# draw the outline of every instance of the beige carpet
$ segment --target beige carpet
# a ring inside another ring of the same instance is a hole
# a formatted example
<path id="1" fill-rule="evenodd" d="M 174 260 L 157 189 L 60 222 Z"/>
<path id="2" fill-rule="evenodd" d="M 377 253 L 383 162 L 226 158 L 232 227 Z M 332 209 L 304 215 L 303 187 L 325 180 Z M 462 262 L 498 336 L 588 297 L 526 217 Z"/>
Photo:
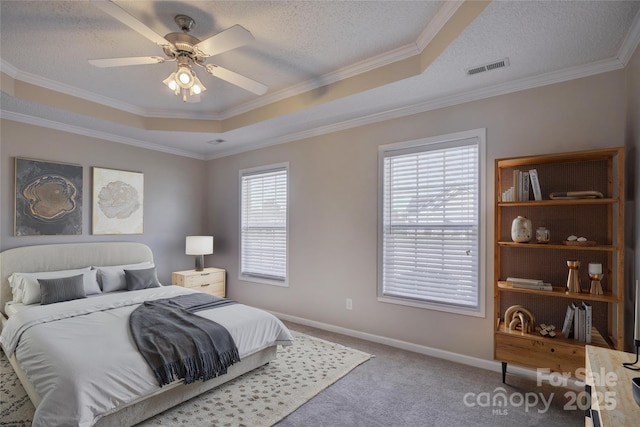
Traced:
<path id="1" fill-rule="evenodd" d="M 278 358 L 266 366 L 259 368 L 215 389 L 156 416 L 138 425 L 139 427 L 183 425 L 187 426 L 236 427 L 256 427 L 273 425 L 362 363 L 370 359 L 372 355 L 334 343 L 299 333 L 293 332 L 296 338 L 295 345 L 290 347 L 278 347 Z M 30 426 L 34 408 L 11 367 L 4 353 L 0 351 L 0 426 L 7 427 Z"/>

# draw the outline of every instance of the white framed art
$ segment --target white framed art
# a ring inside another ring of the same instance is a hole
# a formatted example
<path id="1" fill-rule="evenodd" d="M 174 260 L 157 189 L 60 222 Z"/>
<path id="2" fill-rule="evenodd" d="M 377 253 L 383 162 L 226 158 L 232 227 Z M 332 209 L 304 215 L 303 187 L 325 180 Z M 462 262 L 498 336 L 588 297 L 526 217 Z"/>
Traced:
<path id="1" fill-rule="evenodd" d="M 143 173 L 93 167 L 92 233 L 96 235 L 123 234 L 143 234 L 144 178 Z"/>

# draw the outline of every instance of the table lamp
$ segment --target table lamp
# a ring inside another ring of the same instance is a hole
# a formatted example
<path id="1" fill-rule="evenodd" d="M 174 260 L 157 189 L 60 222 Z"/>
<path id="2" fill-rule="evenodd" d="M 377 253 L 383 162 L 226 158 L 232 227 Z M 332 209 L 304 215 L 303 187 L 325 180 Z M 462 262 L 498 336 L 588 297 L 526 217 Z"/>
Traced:
<path id="1" fill-rule="evenodd" d="M 214 240 L 213 236 L 186 236 L 186 255 L 195 255 L 195 271 L 203 271 L 204 265 L 204 255 L 213 254 Z"/>

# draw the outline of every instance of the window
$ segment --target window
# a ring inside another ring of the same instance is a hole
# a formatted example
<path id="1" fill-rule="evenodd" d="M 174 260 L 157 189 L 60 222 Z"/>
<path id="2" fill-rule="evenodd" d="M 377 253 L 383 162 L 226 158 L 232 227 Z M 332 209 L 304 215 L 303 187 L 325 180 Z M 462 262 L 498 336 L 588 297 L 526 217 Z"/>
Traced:
<path id="1" fill-rule="evenodd" d="M 240 279 L 278 285 L 287 287 L 288 209 L 288 163 L 240 171 L 241 203 L 241 218 Z"/>
<path id="2" fill-rule="evenodd" d="M 479 316 L 484 316 L 483 296 L 484 282 L 480 269 L 482 262 L 481 216 L 484 184 L 484 129 L 380 147 L 380 180 L 379 273 L 378 298 L 383 301 Z"/>

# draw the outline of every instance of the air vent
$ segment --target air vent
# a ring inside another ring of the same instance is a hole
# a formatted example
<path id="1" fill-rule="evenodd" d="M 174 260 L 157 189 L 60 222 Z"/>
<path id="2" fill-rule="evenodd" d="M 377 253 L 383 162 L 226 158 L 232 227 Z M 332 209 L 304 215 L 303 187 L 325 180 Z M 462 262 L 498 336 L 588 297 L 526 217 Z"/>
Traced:
<path id="1" fill-rule="evenodd" d="M 473 67 L 465 69 L 465 70 L 468 75 L 472 75 L 487 71 L 489 71 L 509 66 L 509 61 L 508 57 L 500 60 L 491 63 Z"/>

